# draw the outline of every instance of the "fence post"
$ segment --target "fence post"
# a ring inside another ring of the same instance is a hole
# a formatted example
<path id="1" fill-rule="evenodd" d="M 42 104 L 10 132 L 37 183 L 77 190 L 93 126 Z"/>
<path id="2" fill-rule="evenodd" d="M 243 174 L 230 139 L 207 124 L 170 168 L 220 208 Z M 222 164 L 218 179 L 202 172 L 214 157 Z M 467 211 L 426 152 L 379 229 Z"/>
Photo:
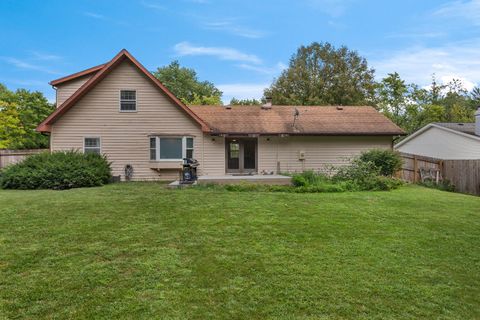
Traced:
<path id="1" fill-rule="evenodd" d="M 443 182 L 445 176 L 444 167 L 444 162 L 445 161 L 441 160 L 439 162 L 439 169 L 438 167 L 441 176 L 440 177 L 440 178 Z"/>
<path id="2" fill-rule="evenodd" d="M 413 182 L 416 183 L 417 181 L 417 173 L 418 167 L 417 158 L 414 154 L 414 159 L 413 157 L 414 163 L 414 175 Z"/>

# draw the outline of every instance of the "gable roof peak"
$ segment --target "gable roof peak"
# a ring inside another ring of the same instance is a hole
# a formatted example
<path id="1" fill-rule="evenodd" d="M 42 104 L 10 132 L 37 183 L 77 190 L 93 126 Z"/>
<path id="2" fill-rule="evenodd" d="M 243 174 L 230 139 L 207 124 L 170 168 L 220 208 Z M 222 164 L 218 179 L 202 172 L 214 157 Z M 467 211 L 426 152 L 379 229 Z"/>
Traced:
<path id="1" fill-rule="evenodd" d="M 101 68 L 63 103 L 55 110 L 43 121 L 39 124 L 36 130 L 40 132 L 51 132 L 51 126 L 56 120 L 70 109 L 77 102 L 103 79 L 117 66 L 127 58 L 144 75 L 163 93 L 176 105 L 189 115 L 192 119 L 200 125 L 203 131 L 209 131 L 208 125 L 193 112 L 183 103 L 177 98 L 156 78 L 137 60 L 125 49 L 122 49 L 107 63 Z"/>

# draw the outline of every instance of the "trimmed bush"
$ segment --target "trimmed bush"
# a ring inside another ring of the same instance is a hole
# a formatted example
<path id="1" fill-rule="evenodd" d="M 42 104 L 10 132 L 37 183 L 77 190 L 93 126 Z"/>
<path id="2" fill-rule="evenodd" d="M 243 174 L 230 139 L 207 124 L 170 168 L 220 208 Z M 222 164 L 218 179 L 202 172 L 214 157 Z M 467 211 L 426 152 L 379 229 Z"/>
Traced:
<path id="1" fill-rule="evenodd" d="M 87 187 L 100 186 L 109 183 L 111 178 L 111 170 L 110 165 L 105 156 L 91 153 L 86 154 L 76 151 L 69 151 L 65 152 L 46 152 L 30 156 L 20 163 L 6 167 L 2 172 L 0 176 L 0 187 L 6 189 L 53 189 L 58 190 L 82 187 Z"/>
<path id="2" fill-rule="evenodd" d="M 358 160 L 367 163 L 369 162 L 374 164 L 378 169 L 380 174 L 384 176 L 391 176 L 399 170 L 401 169 L 402 164 L 402 160 L 399 153 L 391 150 L 381 149 L 373 149 L 362 153 Z"/>

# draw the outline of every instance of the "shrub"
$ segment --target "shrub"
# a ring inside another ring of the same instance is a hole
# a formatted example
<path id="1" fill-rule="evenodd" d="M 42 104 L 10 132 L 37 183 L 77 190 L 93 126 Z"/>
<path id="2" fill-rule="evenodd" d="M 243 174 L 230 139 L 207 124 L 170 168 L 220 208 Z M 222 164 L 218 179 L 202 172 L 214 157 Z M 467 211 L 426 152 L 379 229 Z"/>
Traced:
<path id="1" fill-rule="evenodd" d="M 366 163 L 371 162 L 379 169 L 379 173 L 384 176 L 392 176 L 396 172 L 401 169 L 402 164 L 402 160 L 399 153 L 391 150 L 381 149 L 372 149 L 372 150 L 364 152 L 360 155 L 359 160 Z"/>
<path id="2" fill-rule="evenodd" d="M 0 178 L 0 187 L 6 189 L 67 189 L 71 188 L 99 186 L 110 182 L 111 176 L 111 172 L 110 165 L 105 156 L 91 153 L 85 154 L 75 151 L 69 151 L 65 152 L 55 152 L 51 153 L 47 152 L 29 156 L 23 162 L 9 166 L 4 169 Z"/>
<path id="3" fill-rule="evenodd" d="M 346 166 L 340 167 L 337 172 L 332 178 L 332 180 L 338 183 L 344 183 L 344 188 L 349 191 L 386 191 L 398 188 L 404 183 L 400 180 L 385 176 L 380 175 L 380 168 L 370 161 L 365 161 L 359 158 L 353 160 L 351 164 Z"/>
<path id="4" fill-rule="evenodd" d="M 434 181 L 429 179 L 419 183 L 419 185 L 421 185 L 425 187 L 432 188 L 444 191 L 453 192 L 455 191 L 455 187 L 450 181 L 445 179 L 445 180 L 440 181 L 438 184 Z"/>
<path id="5" fill-rule="evenodd" d="M 315 172 L 311 170 L 308 170 L 301 173 L 297 173 L 292 175 L 292 181 L 293 185 L 298 187 L 302 186 L 306 186 L 315 185 L 328 181 L 328 177 L 324 175 L 319 173 L 315 173 Z"/>
<path id="6" fill-rule="evenodd" d="M 366 180 L 379 175 L 379 168 L 375 166 L 374 162 L 366 162 L 361 160 L 359 158 L 352 160 L 351 164 L 339 167 L 336 173 L 332 177 L 334 181 L 361 181 Z"/>

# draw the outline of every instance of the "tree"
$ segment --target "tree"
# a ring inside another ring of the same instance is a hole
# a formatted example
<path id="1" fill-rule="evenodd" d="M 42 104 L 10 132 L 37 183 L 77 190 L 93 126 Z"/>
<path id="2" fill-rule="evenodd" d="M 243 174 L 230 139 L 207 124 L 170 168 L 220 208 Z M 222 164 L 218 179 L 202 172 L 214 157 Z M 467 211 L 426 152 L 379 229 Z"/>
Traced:
<path id="1" fill-rule="evenodd" d="M 401 79 L 397 72 L 390 74 L 379 83 L 377 89 L 377 96 L 376 100 L 378 108 L 382 112 L 394 122 L 409 133 L 415 131 L 429 123 L 436 122 L 472 122 L 473 118 L 475 91 L 468 93 L 461 81 L 454 79 L 450 82 L 446 84 L 438 84 L 434 75 L 431 86 L 427 89 L 421 88 L 414 84 L 407 84 Z"/>
<path id="2" fill-rule="evenodd" d="M 270 96 L 275 104 L 306 105 L 363 105 L 372 103 L 375 91 L 374 70 L 368 67 L 366 59 L 344 46 L 337 49 L 329 43 L 319 43 L 315 42 L 308 46 L 301 46 L 292 57 L 288 68 L 282 72 L 279 78 L 275 80 L 269 88 L 264 91 L 264 96 Z"/>
<path id="3" fill-rule="evenodd" d="M 39 123 L 49 115 L 55 108 L 53 104 L 49 103 L 41 92 L 32 92 L 25 89 L 19 89 L 14 92 L 8 89 L 3 85 L 0 84 L 0 122 L 3 126 L 0 129 L 0 142 L 1 148 L 19 149 L 26 148 L 43 148 L 48 147 L 49 143 L 48 137 L 36 132 L 35 129 Z"/>
<path id="4" fill-rule="evenodd" d="M 17 106 L 15 104 L 2 101 L 0 101 L 0 149 L 17 148 L 23 144 L 25 139 L 25 131 L 22 126 Z"/>
<path id="5" fill-rule="evenodd" d="M 178 61 L 173 61 L 167 66 L 158 68 L 153 74 L 159 80 L 178 98 L 185 104 L 222 104 L 221 100 L 222 92 L 209 81 L 200 81 L 199 82 L 196 71 L 190 68 L 181 67 Z"/>
<path id="6" fill-rule="evenodd" d="M 403 114 L 406 109 L 406 103 L 408 96 L 409 91 L 407 86 L 404 80 L 402 80 L 397 72 L 388 74 L 388 76 L 381 80 L 378 86 L 378 99 L 379 97 L 378 106 L 380 110 L 381 110 L 388 116 L 397 123 L 402 122 L 402 118 Z"/>
<path id="7" fill-rule="evenodd" d="M 262 103 L 263 102 L 254 98 L 250 99 L 240 99 L 232 98 L 230 102 L 230 105 L 261 105 Z"/>

